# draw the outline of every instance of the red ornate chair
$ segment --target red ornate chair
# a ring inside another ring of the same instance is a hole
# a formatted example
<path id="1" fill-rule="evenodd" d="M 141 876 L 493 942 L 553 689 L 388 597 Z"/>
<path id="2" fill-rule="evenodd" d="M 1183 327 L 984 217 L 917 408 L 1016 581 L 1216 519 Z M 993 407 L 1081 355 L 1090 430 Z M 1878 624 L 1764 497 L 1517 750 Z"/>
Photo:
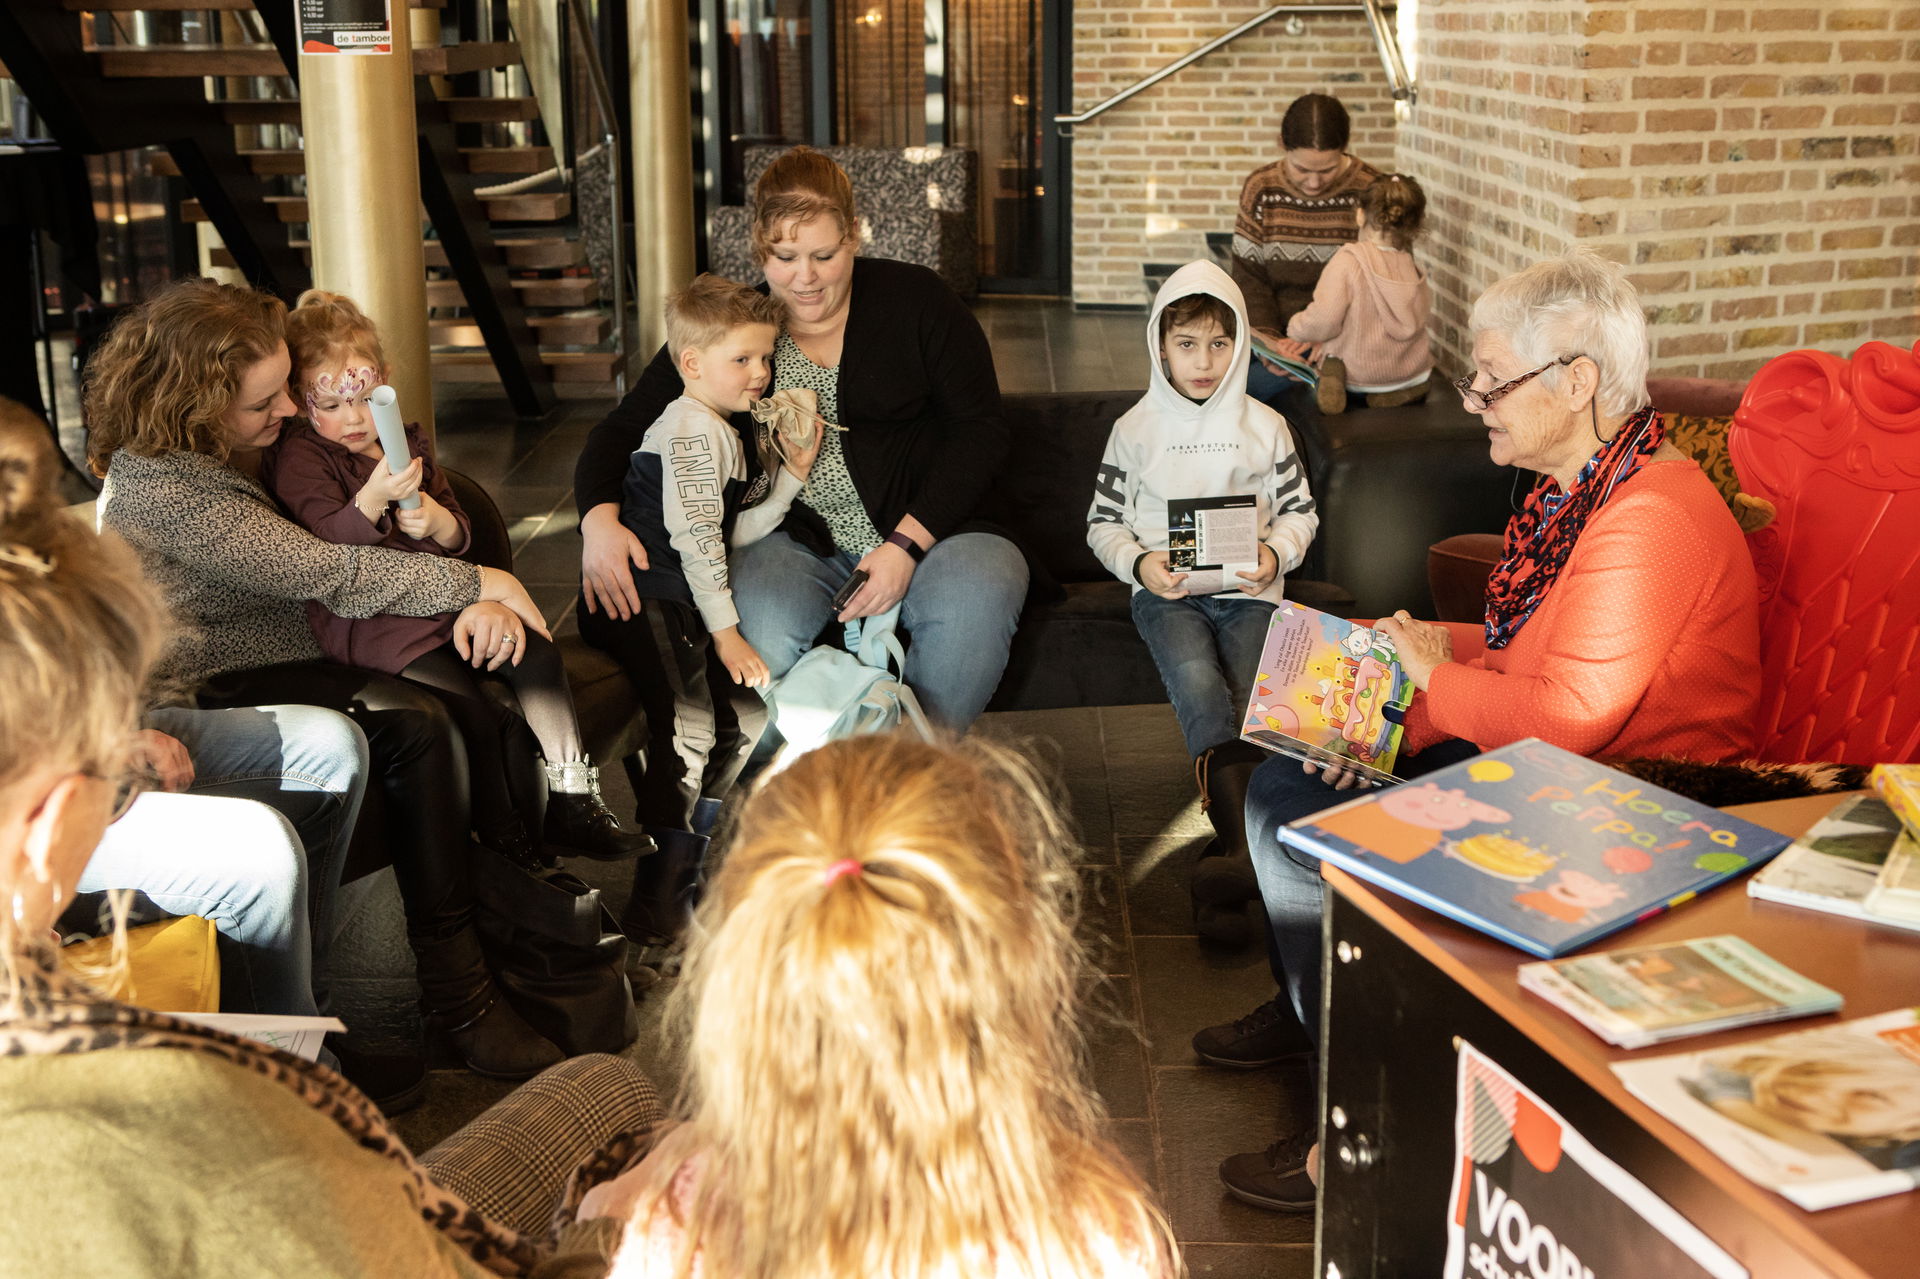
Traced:
<path id="1" fill-rule="evenodd" d="M 1870 341 L 1849 360 L 1812 350 L 1789 353 L 1768 363 L 1751 381 L 1736 413 L 1728 442 L 1744 490 L 1776 507 L 1774 522 L 1749 536 L 1761 591 L 1762 695 L 1758 727 L 1759 759 L 1788 762 L 1822 760 L 1857 764 L 1920 761 L 1920 353 Z"/>

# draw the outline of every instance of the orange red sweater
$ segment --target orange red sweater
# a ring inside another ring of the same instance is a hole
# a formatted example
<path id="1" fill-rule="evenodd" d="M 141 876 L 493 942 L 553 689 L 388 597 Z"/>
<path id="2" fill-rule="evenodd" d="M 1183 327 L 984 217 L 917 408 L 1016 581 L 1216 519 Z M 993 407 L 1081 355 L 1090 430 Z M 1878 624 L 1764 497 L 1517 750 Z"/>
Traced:
<path id="1" fill-rule="evenodd" d="M 1554 586 L 1508 647 L 1439 666 L 1409 711 L 1404 751 L 1410 753 L 1452 736 L 1487 749 L 1533 735 L 1588 757 L 1669 755 L 1707 762 L 1752 754 L 1760 677 L 1757 585 L 1749 554 L 1723 499 L 1693 460 L 1646 463 L 1588 522 Z"/>

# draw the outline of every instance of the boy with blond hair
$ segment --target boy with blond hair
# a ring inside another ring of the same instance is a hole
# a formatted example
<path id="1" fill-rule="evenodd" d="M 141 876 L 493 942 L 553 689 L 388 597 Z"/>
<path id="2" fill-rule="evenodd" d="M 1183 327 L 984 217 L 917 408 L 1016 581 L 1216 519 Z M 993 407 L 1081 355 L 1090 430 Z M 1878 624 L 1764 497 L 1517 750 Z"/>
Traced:
<path id="1" fill-rule="evenodd" d="M 763 293 L 719 276 L 703 273 L 665 305 L 668 347 L 684 389 L 652 424 L 631 456 L 621 504 L 621 521 L 645 547 L 646 565 L 632 573 L 643 607 L 640 625 L 622 625 L 585 607 L 577 611 L 581 637 L 619 662 L 638 692 L 649 723 L 645 772 L 636 782 L 637 816 L 666 856 L 636 887 L 624 926 L 640 940 L 666 940 L 674 934 L 687 877 L 700 863 L 712 814 L 751 754 L 765 723 L 765 706 L 755 691 L 768 683 L 767 664 L 742 636 L 729 584 L 726 549 L 755 541 L 776 527 L 805 478 L 811 455 L 788 458 L 769 485 L 755 485 L 759 502 L 748 511 L 748 444 L 731 419 L 751 410 L 771 382 L 773 348 L 784 313 L 779 303 Z"/>

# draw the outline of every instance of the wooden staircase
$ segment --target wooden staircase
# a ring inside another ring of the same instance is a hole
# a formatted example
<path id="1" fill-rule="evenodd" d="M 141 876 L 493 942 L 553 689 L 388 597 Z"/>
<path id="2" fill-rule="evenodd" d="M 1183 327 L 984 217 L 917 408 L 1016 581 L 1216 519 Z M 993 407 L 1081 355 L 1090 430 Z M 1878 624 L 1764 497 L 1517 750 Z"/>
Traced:
<path id="1" fill-rule="evenodd" d="M 429 327 L 435 381 L 501 382 L 520 412 L 538 414 L 561 395 L 612 394 L 621 357 L 611 340 L 616 330 L 578 234 L 572 197 L 557 176 L 528 190 L 486 194 L 487 188 L 548 172 L 555 164 L 554 148 L 485 127 L 536 122 L 541 116 L 533 98 L 480 96 L 481 74 L 520 63 L 517 43 L 490 39 L 416 48 L 413 53 L 427 239 Z M 149 92 L 164 98 L 177 114 L 189 98 L 199 98 L 197 135 L 217 156 L 220 180 L 210 185 L 206 161 L 159 132 L 150 164 L 155 175 L 184 177 L 196 194 L 179 205 L 183 222 L 214 221 L 223 241 L 210 258 L 290 297 L 310 279 L 304 154 L 283 133 L 299 126 L 292 6 L 287 0 L 239 0 L 3 0 L 19 24 L 36 24 L 43 42 L 56 45 L 70 97 L 83 100 L 93 91 L 125 108 Z M 80 13 L 93 14 L 88 34 L 137 11 L 257 13 L 268 40 L 131 44 L 80 40 Z M 202 87 L 263 80 L 282 82 L 266 96 L 208 100 Z M 89 136 L 76 150 L 129 149 L 124 136 L 105 146 Z M 429 78 L 453 77 L 458 93 L 439 98 Z M 55 30 L 46 10 L 65 11 L 74 38 Z M 73 84 L 78 48 L 95 85 Z M 25 88 L 37 107 L 50 82 L 44 76 Z M 0 44 L 11 50 L 6 16 L 0 14 Z M 409 0 L 413 8 L 441 8 L 446 0 Z M 265 146 L 252 136 L 263 129 L 281 135 Z"/>

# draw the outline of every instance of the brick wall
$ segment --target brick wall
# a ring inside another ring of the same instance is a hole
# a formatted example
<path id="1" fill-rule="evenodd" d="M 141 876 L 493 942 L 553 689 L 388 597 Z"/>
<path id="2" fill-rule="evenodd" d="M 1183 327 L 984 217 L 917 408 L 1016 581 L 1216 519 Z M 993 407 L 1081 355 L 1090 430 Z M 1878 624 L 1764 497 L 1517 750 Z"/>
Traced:
<path id="1" fill-rule="evenodd" d="M 1920 334 L 1920 5 L 1910 0 L 1725 0 L 1687 5 L 1678 0 L 1422 0 L 1402 6 L 1421 100 L 1398 126 L 1365 25 L 1345 18 L 1313 18 L 1300 38 L 1273 23 L 1081 128 L 1073 146 L 1074 299 L 1081 303 L 1138 302 L 1140 263 L 1198 257 L 1206 230 L 1228 229 L 1243 176 L 1276 155 L 1279 112 L 1300 91 L 1332 91 L 1354 111 L 1356 154 L 1418 175 L 1430 196 L 1429 233 L 1420 251 L 1434 283 L 1436 359 L 1449 371 L 1466 367 L 1465 317 L 1473 297 L 1499 275 L 1579 243 L 1626 263 L 1648 306 L 1656 373 L 1744 377 L 1773 355 L 1804 345 L 1846 354 L 1870 337 L 1910 345 Z M 1092 0 L 1075 6 L 1074 105 L 1080 110 L 1258 10 L 1255 4 L 1213 6 L 1194 0 Z"/>
<path id="2" fill-rule="evenodd" d="M 1530 0 L 1494 5 L 1477 0 L 1419 0 L 1412 51 L 1419 101 L 1399 130 L 1395 165 L 1419 179 L 1429 199 L 1425 234 L 1416 252 L 1428 269 L 1435 305 L 1431 330 L 1437 363 L 1450 372 L 1467 368 L 1465 323 L 1472 301 L 1487 284 L 1523 266 L 1565 251 L 1586 227 L 1573 214 L 1583 166 L 1618 161 L 1612 149 L 1584 138 L 1585 104 L 1580 101 L 1583 41 L 1574 32 L 1583 6 L 1560 0 Z"/>
<path id="3" fill-rule="evenodd" d="M 1907 0 L 1854 0 L 1818 7 L 1782 0 L 1683 6 L 1673 0 L 1580 3 L 1564 0 L 1490 6 L 1474 0 L 1420 0 L 1416 17 L 1421 103 L 1400 135 L 1399 164 L 1421 177 L 1435 206 L 1428 255 L 1435 283 L 1437 358 L 1452 368 L 1465 365 L 1464 305 L 1502 272 L 1577 241 L 1626 264 L 1647 305 L 1657 373 L 1745 378 L 1769 357 L 1803 346 L 1848 353 L 1869 337 L 1911 343 L 1920 332 L 1914 280 L 1920 269 L 1920 7 Z M 1496 208 L 1491 224 L 1468 214 Z"/>
<path id="4" fill-rule="evenodd" d="M 1354 118 L 1353 153 L 1384 167 L 1393 162 L 1394 130 L 1391 100 L 1370 33 L 1360 18 L 1309 17 L 1302 36 L 1287 35 L 1282 21 L 1273 21 L 1077 129 L 1072 146 L 1072 292 L 1077 304 L 1142 304 L 1142 263 L 1180 262 L 1204 256 L 1206 232 L 1231 232 L 1241 185 L 1253 170 L 1278 158 L 1279 118 L 1293 98 L 1310 91 L 1332 92 L 1347 105 Z M 1268 7 L 1257 0 L 1077 0 L 1073 7 L 1073 111 L 1084 110 Z"/>

